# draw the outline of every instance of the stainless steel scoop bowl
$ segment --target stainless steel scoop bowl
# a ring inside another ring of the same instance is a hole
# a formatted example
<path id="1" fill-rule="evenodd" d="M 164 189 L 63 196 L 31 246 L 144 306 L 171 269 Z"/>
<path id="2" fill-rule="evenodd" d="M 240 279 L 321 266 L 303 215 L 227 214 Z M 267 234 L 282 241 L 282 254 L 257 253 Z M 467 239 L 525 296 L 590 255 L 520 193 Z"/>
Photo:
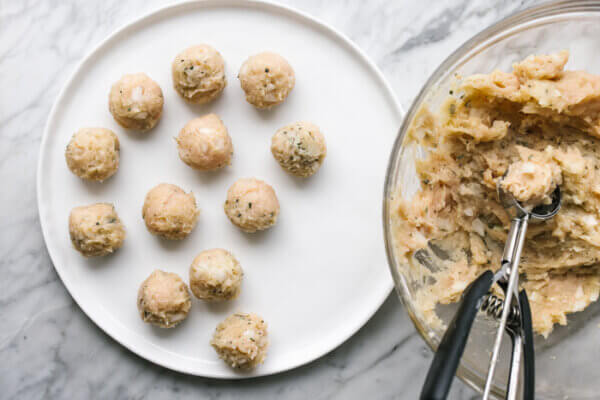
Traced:
<path id="1" fill-rule="evenodd" d="M 513 218 L 528 215 L 530 220 L 535 220 L 542 221 L 550 219 L 558 213 L 561 207 L 561 193 L 560 188 L 558 185 L 551 195 L 552 202 L 549 204 L 542 204 L 535 207 L 530 211 L 523 207 L 520 202 L 516 200 L 512 194 L 502 189 L 502 185 L 498 184 L 497 187 L 498 196 L 501 203 Z"/>

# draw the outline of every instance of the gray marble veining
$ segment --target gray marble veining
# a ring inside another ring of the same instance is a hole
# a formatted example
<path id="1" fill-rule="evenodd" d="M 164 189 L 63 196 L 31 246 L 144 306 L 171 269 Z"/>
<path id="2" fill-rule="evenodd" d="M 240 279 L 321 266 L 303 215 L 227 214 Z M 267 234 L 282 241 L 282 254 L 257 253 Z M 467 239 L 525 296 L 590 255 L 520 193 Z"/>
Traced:
<path id="1" fill-rule="evenodd" d="M 38 221 L 35 188 L 35 172 L 41 135 L 52 104 L 65 81 L 80 59 L 112 31 L 142 14 L 173 1 L 167 0 L 0 0 L 0 179 L 4 187 L 0 201 L 0 321 L 0 399 L 17 399 L 230 399 L 244 398 L 267 399 L 416 399 L 431 357 L 395 296 L 391 295 L 383 306 L 359 333 L 328 355 L 304 367 L 275 376 L 240 382 L 211 380 L 183 375 L 166 370 L 137 357 L 108 337 L 89 320 L 72 300 L 55 273 L 45 248 Z M 314 15 L 345 33 L 374 59 L 391 83 L 403 105 L 407 107 L 429 74 L 456 47 L 475 33 L 515 10 L 531 5 L 534 1 L 506 0 L 409 1 L 405 0 L 284 0 L 287 4 Z M 476 393 L 457 381 L 452 390 L 452 399 L 476 399 Z"/>

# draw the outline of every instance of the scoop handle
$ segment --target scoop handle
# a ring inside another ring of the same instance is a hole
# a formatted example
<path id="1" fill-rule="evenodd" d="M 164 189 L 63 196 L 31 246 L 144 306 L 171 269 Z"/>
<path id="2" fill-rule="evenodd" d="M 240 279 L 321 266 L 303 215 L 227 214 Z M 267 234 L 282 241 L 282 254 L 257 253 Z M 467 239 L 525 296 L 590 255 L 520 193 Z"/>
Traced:
<path id="1" fill-rule="evenodd" d="M 535 396 L 535 356 L 533 336 L 531 310 L 527 295 L 524 289 L 519 292 L 519 299 L 521 307 L 521 318 L 523 334 L 523 359 L 524 365 L 523 400 L 534 400 Z"/>
<path id="2" fill-rule="evenodd" d="M 477 313 L 480 308 L 483 296 L 487 294 L 492 285 L 494 276 L 492 272 L 488 270 L 481 275 L 474 281 L 469 286 L 463 293 L 462 300 L 454 317 L 447 329 L 438 347 L 424 383 L 420 398 L 422 400 L 442 400 L 446 399 L 461 358 L 464 351 L 471 328 Z"/>

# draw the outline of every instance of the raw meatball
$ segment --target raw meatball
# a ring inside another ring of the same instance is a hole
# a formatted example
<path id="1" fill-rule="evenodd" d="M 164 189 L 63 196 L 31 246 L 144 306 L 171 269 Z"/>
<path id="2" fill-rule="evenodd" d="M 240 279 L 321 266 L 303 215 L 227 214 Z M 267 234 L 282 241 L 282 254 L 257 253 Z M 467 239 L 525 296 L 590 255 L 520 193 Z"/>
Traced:
<path id="1" fill-rule="evenodd" d="M 217 326 L 216 330 L 210 343 L 221 359 L 234 368 L 247 369 L 252 368 L 259 364 L 263 363 L 267 353 L 268 341 L 267 325 L 262 318 L 255 314 L 235 313 L 227 318 Z"/>
<path id="2" fill-rule="evenodd" d="M 119 141 L 115 133 L 108 129 L 100 128 L 80 128 L 72 137 L 66 149 L 65 155 L 67 164 L 70 170 L 76 175 L 84 179 L 98 181 L 102 181 L 112 176 L 117 171 L 119 164 L 119 154 L 120 146 Z"/>
<path id="3" fill-rule="evenodd" d="M 245 231 L 250 233 L 266 229 L 275 224 L 280 210 L 278 199 L 273 188 L 263 181 L 252 178 L 245 178 L 237 181 L 229 188 L 224 208 L 226 214 L 233 224 Z"/>
<path id="4" fill-rule="evenodd" d="M 181 278 L 176 274 L 159 270 L 155 270 L 141 285 L 138 292 L 137 304 L 140 315 L 143 321 L 164 328 L 173 328 L 186 318 L 191 307 L 191 300 L 187 286 Z"/>
<path id="5" fill-rule="evenodd" d="M 186 194 L 182 189 L 175 185 L 171 184 L 162 183 L 153 188 L 147 193 L 143 207 L 142 214 L 148 230 L 152 233 L 170 239 L 184 239 L 192 230 L 196 224 L 199 211 L 196 206 L 195 198 L 193 193 Z"/>
<path id="6" fill-rule="evenodd" d="M 175 90 L 187 101 L 192 103 L 203 104 L 211 101 L 219 95 L 226 86 L 226 78 L 224 68 L 224 61 L 220 53 L 210 46 L 205 44 L 190 47 L 177 55 L 172 64 L 172 77 Z"/>
<path id="7" fill-rule="evenodd" d="M 273 155 L 282 168 L 291 174 L 301 177 L 309 177 L 318 171 L 326 155 L 327 151 L 326 145 L 324 137 L 317 126 L 308 122 L 297 122 L 279 129 L 272 138 L 271 149 Z"/>
<path id="8" fill-rule="evenodd" d="M 136 73 L 134 74 L 126 74 L 112 86 L 109 96 L 109 109 L 116 121 L 124 128 L 145 131 L 152 129 L 158 122 L 161 117 L 164 102 L 162 91 L 158 84 L 144 73 Z"/>
<path id="9" fill-rule="evenodd" d="M 180 158 L 188 165 L 193 168 L 206 171 L 218 169 L 230 164 L 233 151 L 232 142 L 226 128 L 217 115 L 212 113 L 201 117 L 193 119 L 186 124 L 180 132 L 176 139 Z"/>
<path id="10" fill-rule="evenodd" d="M 269 52 L 263 52 L 247 59 L 241 67 L 238 77 L 242 88 L 246 95 L 246 100 L 251 104 L 260 109 L 267 109 L 284 101 L 295 85 L 295 76 L 294 71 L 290 65 L 284 58 L 277 54 Z"/>
<path id="11" fill-rule="evenodd" d="M 103 256 L 111 253 L 121 247 L 126 235 L 125 230 L 119 218 L 113 205 L 108 203 L 99 203 L 91 205 L 77 207 L 71 210 L 69 218 L 69 229 L 70 237 L 74 247 L 82 254 L 87 257 L 98 256 Z"/>
<path id="12" fill-rule="evenodd" d="M 242 269 L 237 259 L 229 252 L 223 249 L 210 249 L 202 252 L 196 256 L 190 267 L 189 275 L 191 292 L 198 298 L 203 300 L 212 301 L 230 300 L 236 298 L 240 293 L 243 274 Z"/>

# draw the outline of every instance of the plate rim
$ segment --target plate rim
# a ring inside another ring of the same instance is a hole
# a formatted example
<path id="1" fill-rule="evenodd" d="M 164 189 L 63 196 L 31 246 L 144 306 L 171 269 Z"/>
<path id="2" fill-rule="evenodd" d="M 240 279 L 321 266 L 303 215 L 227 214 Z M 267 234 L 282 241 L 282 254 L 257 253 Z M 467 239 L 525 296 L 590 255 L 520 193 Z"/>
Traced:
<path id="1" fill-rule="evenodd" d="M 310 363 L 324 356 L 337 348 L 354 336 L 373 316 L 380 308 L 391 292 L 394 286 L 391 275 L 387 286 L 373 308 L 342 333 L 332 346 L 326 346 L 327 350 L 320 350 L 299 361 L 295 360 L 284 367 L 263 373 L 258 368 L 254 374 L 235 374 L 207 373 L 162 361 L 151 353 L 149 354 L 134 344 L 123 341 L 113 332 L 100 315 L 96 315 L 85 306 L 85 301 L 71 290 L 68 281 L 61 273 L 61 267 L 57 267 L 55 252 L 48 244 L 49 233 L 46 221 L 42 218 L 45 210 L 41 176 L 46 157 L 44 151 L 52 126 L 66 95 L 82 68 L 117 37 L 129 29 L 133 29 L 144 23 L 152 23 L 152 20 L 170 12 L 176 12 L 187 7 L 202 9 L 234 7 L 255 8 L 269 12 L 280 13 L 297 20 L 301 23 L 312 25 L 350 49 L 375 75 L 378 82 L 384 89 L 399 118 L 399 125 L 405 116 L 405 112 L 396 94 L 380 69 L 361 48 L 340 31 L 322 20 L 294 7 L 278 3 L 273 0 L 183 0 L 178 2 L 157 7 L 139 17 L 133 18 L 118 27 L 86 53 L 69 74 L 56 98 L 48 115 L 41 138 L 36 171 L 36 191 L 38 216 L 45 245 L 53 267 L 69 295 L 81 310 L 100 330 L 117 343 L 141 358 L 161 367 L 184 374 L 208 378 L 236 380 L 249 379 L 273 375 L 289 371 Z"/>

